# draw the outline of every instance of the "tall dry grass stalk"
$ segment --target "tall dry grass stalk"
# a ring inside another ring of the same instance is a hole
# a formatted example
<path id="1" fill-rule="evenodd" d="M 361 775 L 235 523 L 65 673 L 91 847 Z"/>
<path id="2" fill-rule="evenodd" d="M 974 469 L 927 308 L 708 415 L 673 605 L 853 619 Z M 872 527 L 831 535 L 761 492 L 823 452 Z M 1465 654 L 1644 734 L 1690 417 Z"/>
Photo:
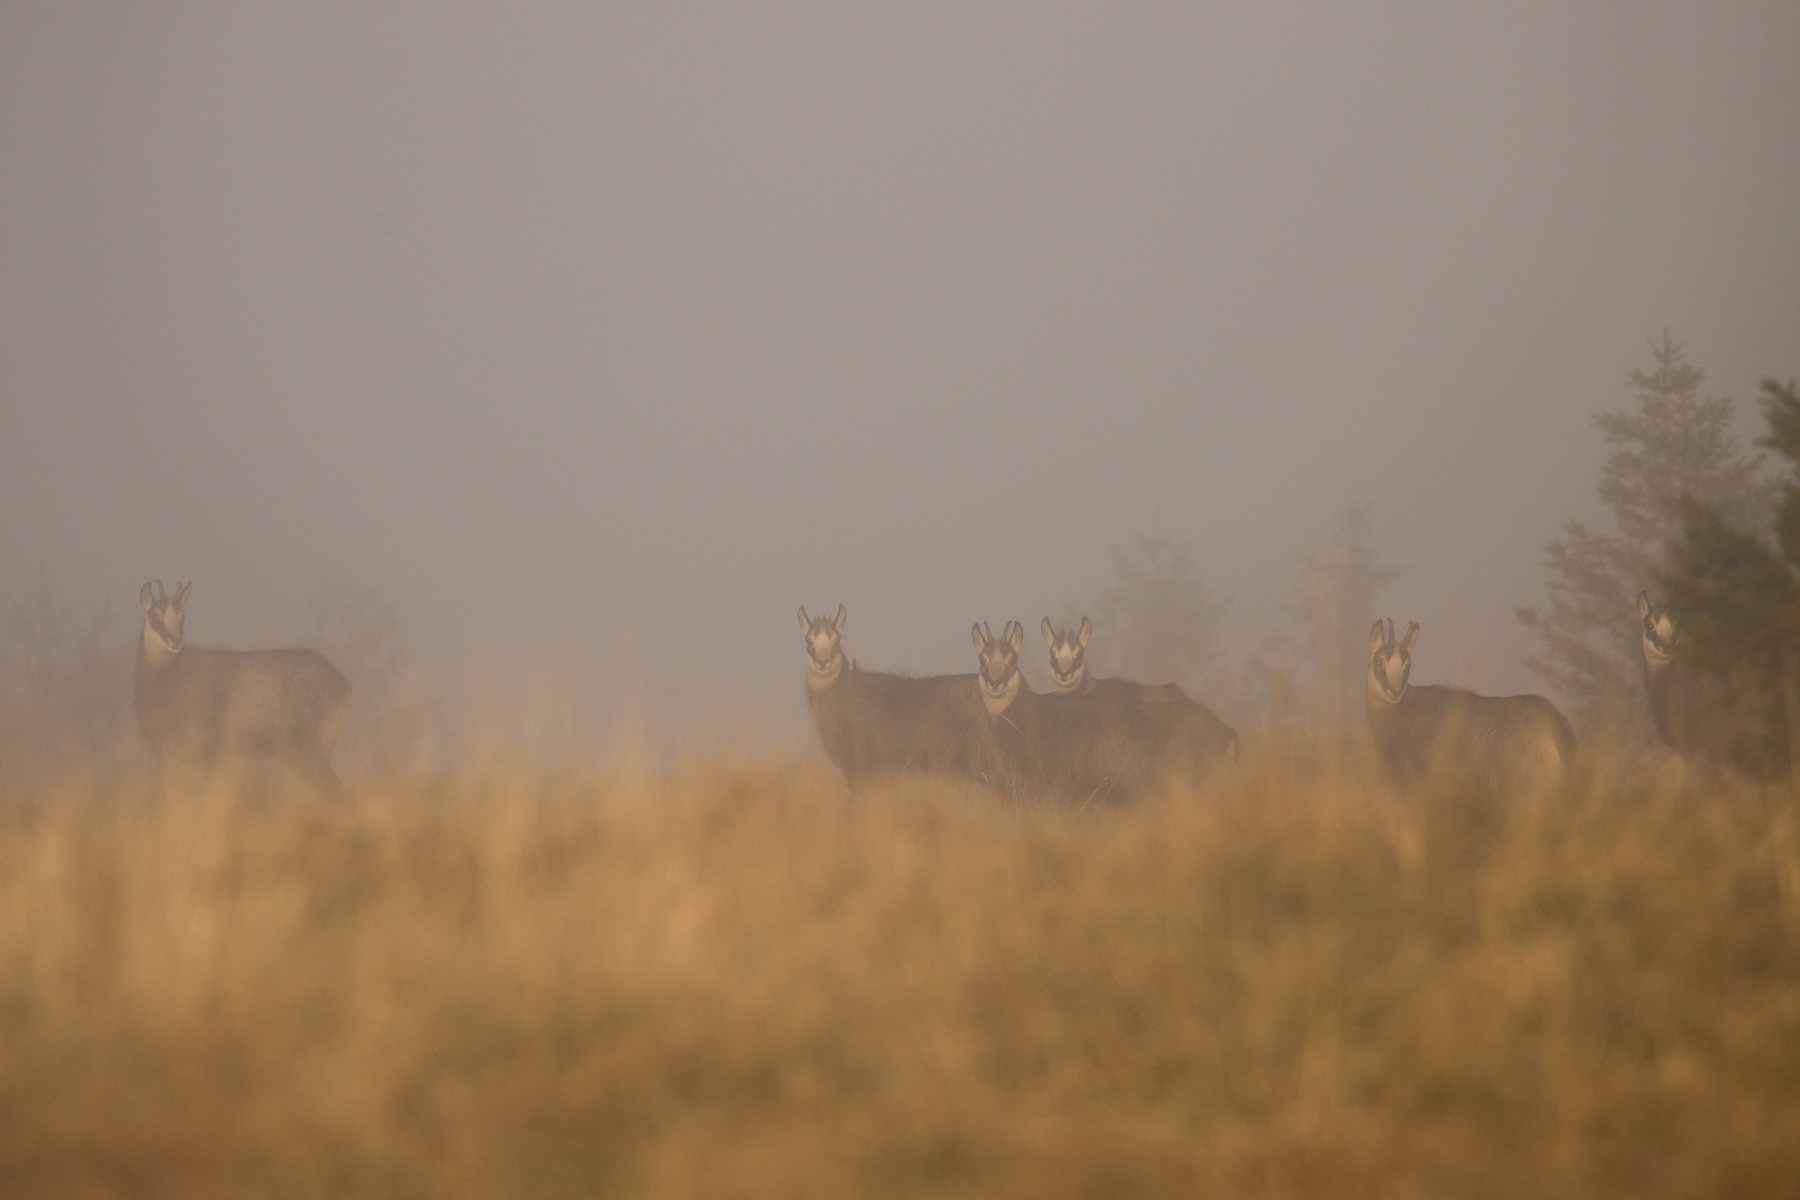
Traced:
<path id="1" fill-rule="evenodd" d="M 1443 794 L 1405 805 L 1348 767 L 1324 771 L 1267 748 L 1210 791 L 1103 816 L 1008 808 L 979 792 L 917 780 L 850 804 L 834 774 L 810 761 L 689 762 L 670 775 L 542 772 L 503 761 L 357 792 L 346 810 L 224 785 L 163 793 L 129 780 L 77 780 L 11 793 L 0 807 L 0 1194 L 43 1197 L 848 1196 L 1765 1197 L 1800 1194 L 1800 827 L 1791 801 L 1721 785 L 1699 790 L 1594 769 L 1564 798 L 1497 809 Z"/>

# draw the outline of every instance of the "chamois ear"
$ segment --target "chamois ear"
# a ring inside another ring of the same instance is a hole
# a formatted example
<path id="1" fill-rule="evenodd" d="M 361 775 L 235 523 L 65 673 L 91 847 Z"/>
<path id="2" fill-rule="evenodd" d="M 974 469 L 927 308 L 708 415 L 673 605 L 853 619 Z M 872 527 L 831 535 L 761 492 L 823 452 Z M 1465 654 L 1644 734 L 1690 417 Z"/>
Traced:
<path id="1" fill-rule="evenodd" d="M 841 634 L 845 626 L 847 615 L 847 611 L 844 605 L 839 604 L 835 619 L 833 623 L 836 631 Z"/>
<path id="2" fill-rule="evenodd" d="M 1404 637 L 1400 645 L 1402 651 L 1409 654 L 1420 630 L 1418 623 L 1414 622 L 1409 624 Z"/>
<path id="3" fill-rule="evenodd" d="M 1638 613 L 1641 620 L 1648 617 L 1651 609 L 1651 605 L 1646 591 L 1640 591 L 1637 600 Z"/>
<path id="4" fill-rule="evenodd" d="M 798 608 L 798 620 L 799 628 L 803 635 L 810 633 L 811 623 L 803 605 Z"/>
<path id="5" fill-rule="evenodd" d="M 191 590 L 193 581 L 191 580 L 178 584 L 177 591 L 174 599 L 176 607 L 179 609 L 185 607 L 185 602 Z"/>
<path id="6" fill-rule="evenodd" d="M 983 635 L 982 625 L 979 621 L 973 624 L 971 632 L 972 643 L 975 649 L 979 652 L 985 648 L 986 640 Z"/>
<path id="7" fill-rule="evenodd" d="M 1387 637 L 1382 620 L 1377 619 L 1371 629 L 1369 637 L 1369 648 L 1371 655 L 1383 648 L 1387 641 Z"/>
<path id="8" fill-rule="evenodd" d="M 154 594 L 151 582 L 145 582 L 140 591 L 140 604 L 147 615 L 154 604 Z"/>
<path id="9" fill-rule="evenodd" d="M 1015 621 L 1010 623 L 1010 635 L 1007 639 L 1015 655 L 1021 651 L 1023 642 L 1023 624 Z"/>
<path id="10" fill-rule="evenodd" d="M 1055 638 L 1054 630 L 1048 617 L 1047 616 L 1042 619 L 1041 631 L 1047 647 L 1054 648 Z"/>
<path id="11" fill-rule="evenodd" d="M 1091 636 L 1092 626 L 1088 617 L 1084 615 L 1081 620 L 1077 640 L 1080 647 L 1085 650 Z"/>

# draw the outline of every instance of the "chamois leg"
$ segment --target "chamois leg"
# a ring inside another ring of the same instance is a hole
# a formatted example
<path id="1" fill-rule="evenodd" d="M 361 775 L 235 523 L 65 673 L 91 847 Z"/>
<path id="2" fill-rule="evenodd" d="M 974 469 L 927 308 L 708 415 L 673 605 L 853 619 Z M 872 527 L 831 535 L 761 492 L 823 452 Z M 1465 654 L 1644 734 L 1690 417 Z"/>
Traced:
<path id="1" fill-rule="evenodd" d="M 334 770 L 327 756 L 319 750 L 296 749 L 287 756 L 289 764 L 297 775 L 325 799 L 332 801 L 348 800 L 348 792 Z"/>

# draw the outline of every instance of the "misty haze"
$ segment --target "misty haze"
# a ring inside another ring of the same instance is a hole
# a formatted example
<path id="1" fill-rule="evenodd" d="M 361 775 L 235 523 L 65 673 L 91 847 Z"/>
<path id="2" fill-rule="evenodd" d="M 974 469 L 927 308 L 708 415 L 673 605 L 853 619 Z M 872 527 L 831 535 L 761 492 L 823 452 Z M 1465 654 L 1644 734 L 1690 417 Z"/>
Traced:
<path id="1" fill-rule="evenodd" d="M 0 7 L 0 1104 L 0 1190 L 27 1195 L 1448 1195 L 1774 1195 L 1800 1171 L 1800 390 L 1800 9 L 1792 5 L 752 5 L 68 5 L 22 0 Z"/>

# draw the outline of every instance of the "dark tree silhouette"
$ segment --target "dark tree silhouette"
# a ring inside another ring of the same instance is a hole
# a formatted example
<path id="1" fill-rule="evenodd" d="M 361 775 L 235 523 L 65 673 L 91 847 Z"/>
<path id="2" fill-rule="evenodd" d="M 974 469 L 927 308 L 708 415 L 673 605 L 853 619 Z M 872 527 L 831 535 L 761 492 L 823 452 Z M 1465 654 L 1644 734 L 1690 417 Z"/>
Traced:
<path id="1" fill-rule="evenodd" d="M 1221 623 L 1228 606 L 1199 579 L 1184 544 L 1164 530 L 1158 513 L 1149 530 L 1131 529 L 1126 543 L 1111 548 L 1114 582 L 1098 600 L 1093 611 L 1095 634 L 1089 656 L 1097 674 L 1119 675 L 1149 683 L 1174 682 L 1201 693 L 1220 684 L 1223 668 L 1219 644 Z"/>
<path id="2" fill-rule="evenodd" d="M 1367 656 L 1367 631 L 1377 615 L 1377 602 L 1384 591 L 1405 573 L 1403 568 L 1383 563 L 1373 544 L 1369 505 L 1351 504 L 1340 509 L 1330 542 L 1323 553 L 1301 552 L 1299 572 L 1282 607 L 1294 634 L 1281 643 L 1304 658 L 1310 670 L 1315 716 L 1324 727 L 1339 729 L 1360 725 L 1362 718 L 1362 684 Z"/>
<path id="3" fill-rule="evenodd" d="M 1608 533 L 1571 520 L 1546 546 L 1547 606 L 1520 609 L 1519 620 L 1542 638 L 1542 648 L 1525 662 L 1553 690 L 1566 699 L 1578 727 L 1606 727 L 1641 739 L 1651 736 L 1642 683 L 1635 600 L 1682 533 L 1686 501 L 1696 501 L 1732 529 L 1747 530 L 1767 527 L 1774 487 L 1764 473 L 1762 456 L 1746 449 L 1733 430 L 1734 408 L 1731 399 L 1700 396 L 1703 375 L 1666 332 L 1650 344 L 1653 366 L 1627 373 L 1635 403 L 1595 418 L 1610 450 L 1598 484 L 1598 495 L 1612 513 L 1616 530 Z"/>
<path id="4" fill-rule="evenodd" d="M 1774 450 L 1788 466 L 1775 512 L 1761 531 L 1750 531 L 1698 498 L 1688 498 L 1681 507 L 1682 527 L 1665 567 L 1655 574 L 1665 603 L 1682 634 L 1679 652 L 1720 678 L 1743 733 L 1730 752 L 1736 767 L 1768 779 L 1790 771 L 1800 739 L 1800 509 L 1800 388 L 1771 379 L 1762 383 L 1762 403 L 1771 432 L 1760 443 Z"/>

